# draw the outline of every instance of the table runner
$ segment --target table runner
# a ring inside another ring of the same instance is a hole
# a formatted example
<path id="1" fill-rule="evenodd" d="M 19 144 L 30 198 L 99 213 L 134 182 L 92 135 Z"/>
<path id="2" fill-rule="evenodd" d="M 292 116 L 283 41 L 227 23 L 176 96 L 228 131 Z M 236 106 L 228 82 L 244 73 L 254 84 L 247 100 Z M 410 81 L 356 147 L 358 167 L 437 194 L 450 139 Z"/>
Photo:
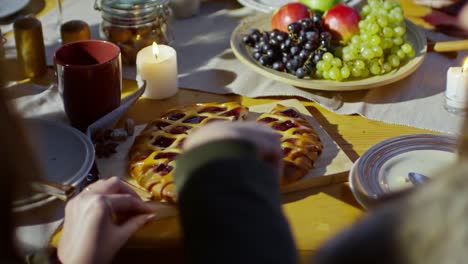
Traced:
<path id="1" fill-rule="evenodd" d="M 296 96 L 317 102 L 328 110 L 341 114 L 358 114 L 373 120 L 422 128 L 447 133 L 458 134 L 462 123 L 462 117 L 448 113 L 443 108 L 447 68 L 453 66 L 460 66 L 468 52 L 458 52 L 458 57 L 451 59 L 438 53 L 428 53 L 424 62 L 418 70 L 403 80 L 376 89 L 350 92 L 331 92 L 302 89 L 266 78 L 250 69 L 235 58 L 230 48 L 229 43 L 231 33 L 241 20 L 247 17 L 259 14 L 250 9 L 234 6 L 234 2 L 216 1 L 204 1 L 201 7 L 201 13 L 190 19 L 171 21 L 175 37 L 173 45 L 177 51 L 179 72 L 179 86 L 186 88 L 221 94 L 233 93 L 250 97 L 275 96 Z M 67 1 L 63 5 L 65 21 L 73 19 L 82 19 L 90 24 L 93 38 L 99 38 L 100 13 L 92 9 L 94 0 Z M 47 60 L 51 65 L 53 52 L 60 43 L 50 39 L 47 44 Z M 425 31 L 426 36 L 432 40 L 449 40 L 450 38 L 440 33 Z M 10 36 L 7 43 L 7 56 L 14 56 L 14 38 Z M 124 78 L 135 79 L 135 68 L 126 66 L 124 70 Z M 52 11 L 39 19 L 47 24 L 55 19 L 55 12 Z M 31 100 L 54 95 L 50 93 L 38 95 Z M 48 26 L 43 33 L 48 36 L 53 36 Z M 50 109 L 57 109 L 51 101 Z"/>

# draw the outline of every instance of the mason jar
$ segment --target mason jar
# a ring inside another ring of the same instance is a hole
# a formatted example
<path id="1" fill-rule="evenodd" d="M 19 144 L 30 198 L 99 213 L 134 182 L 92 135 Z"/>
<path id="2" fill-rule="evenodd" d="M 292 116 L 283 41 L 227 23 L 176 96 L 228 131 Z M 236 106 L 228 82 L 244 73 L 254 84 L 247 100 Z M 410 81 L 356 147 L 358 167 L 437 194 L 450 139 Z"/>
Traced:
<path id="1" fill-rule="evenodd" d="M 171 11 L 169 4 L 169 0 L 95 0 L 94 9 L 101 11 L 102 19 L 100 30 L 101 37 L 119 46 L 121 50 L 122 62 L 129 65 L 135 65 L 136 55 L 139 50 L 155 42 L 159 44 L 170 44 L 174 38 L 170 27 Z"/>

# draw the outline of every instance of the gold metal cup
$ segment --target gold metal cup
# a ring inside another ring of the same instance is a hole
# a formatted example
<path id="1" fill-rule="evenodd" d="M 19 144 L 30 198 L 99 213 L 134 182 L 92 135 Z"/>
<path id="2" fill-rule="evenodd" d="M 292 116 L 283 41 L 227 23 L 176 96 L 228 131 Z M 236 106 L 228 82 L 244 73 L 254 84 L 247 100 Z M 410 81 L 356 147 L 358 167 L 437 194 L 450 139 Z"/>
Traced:
<path id="1" fill-rule="evenodd" d="M 86 22 L 79 20 L 72 20 L 62 24 L 62 25 L 60 29 L 61 35 L 62 43 L 65 44 L 76 41 L 83 40 L 89 40 L 90 38 L 90 30 L 88 25 Z"/>
<path id="2" fill-rule="evenodd" d="M 47 68 L 45 54 L 45 50 L 41 22 L 37 19 L 31 16 L 26 16 L 15 21 L 14 26 L 14 33 L 16 44 L 17 56 L 19 63 L 23 70 L 25 77 L 33 78 L 42 76 L 47 72 Z"/>

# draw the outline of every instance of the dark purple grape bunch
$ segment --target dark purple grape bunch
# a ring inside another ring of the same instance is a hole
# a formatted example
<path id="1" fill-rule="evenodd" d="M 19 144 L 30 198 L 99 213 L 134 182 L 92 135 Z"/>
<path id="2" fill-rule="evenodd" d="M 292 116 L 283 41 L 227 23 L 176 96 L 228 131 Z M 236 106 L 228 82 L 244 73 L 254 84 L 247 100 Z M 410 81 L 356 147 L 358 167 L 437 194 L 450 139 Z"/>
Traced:
<path id="1" fill-rule="evenodd" d="M 316 64 L 321 60 L 323 54 L 328 51 L 332 51 L 332 35 L 324 29 L 321 15 L 316 13 L 309 18 L 306 18 L 288 25 L 288 33 L 275 29 L 271 31 L 261 31 L 257 29 L 251 29 L 248 34 L 244 35 L 242 39 L 244 43 L 252 48 L 252 55 L 261 65 L 272 68 L 278 71 L 291 73 L 301 79 L 312 74 Z"/>

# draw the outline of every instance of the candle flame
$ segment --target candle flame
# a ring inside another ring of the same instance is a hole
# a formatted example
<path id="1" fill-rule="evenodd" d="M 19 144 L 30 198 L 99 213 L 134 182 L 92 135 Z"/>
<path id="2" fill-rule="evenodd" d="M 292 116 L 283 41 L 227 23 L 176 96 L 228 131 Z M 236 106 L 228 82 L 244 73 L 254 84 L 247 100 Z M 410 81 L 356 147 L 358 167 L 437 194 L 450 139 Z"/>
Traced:
<path id="1" fill-rule="evenodd" d="M 159 54 L 160 53 L 159 48 L 156 42 L 153 42 L 152 47 L 152 51 L 153 55 L 155 58 L 156 60 Z"/>
<path id="2" fill-rule="evenodd" d="M 462 71 L 467 71 L 468 69 L 468 57 L 466 57 L 463 64 Z"/>

